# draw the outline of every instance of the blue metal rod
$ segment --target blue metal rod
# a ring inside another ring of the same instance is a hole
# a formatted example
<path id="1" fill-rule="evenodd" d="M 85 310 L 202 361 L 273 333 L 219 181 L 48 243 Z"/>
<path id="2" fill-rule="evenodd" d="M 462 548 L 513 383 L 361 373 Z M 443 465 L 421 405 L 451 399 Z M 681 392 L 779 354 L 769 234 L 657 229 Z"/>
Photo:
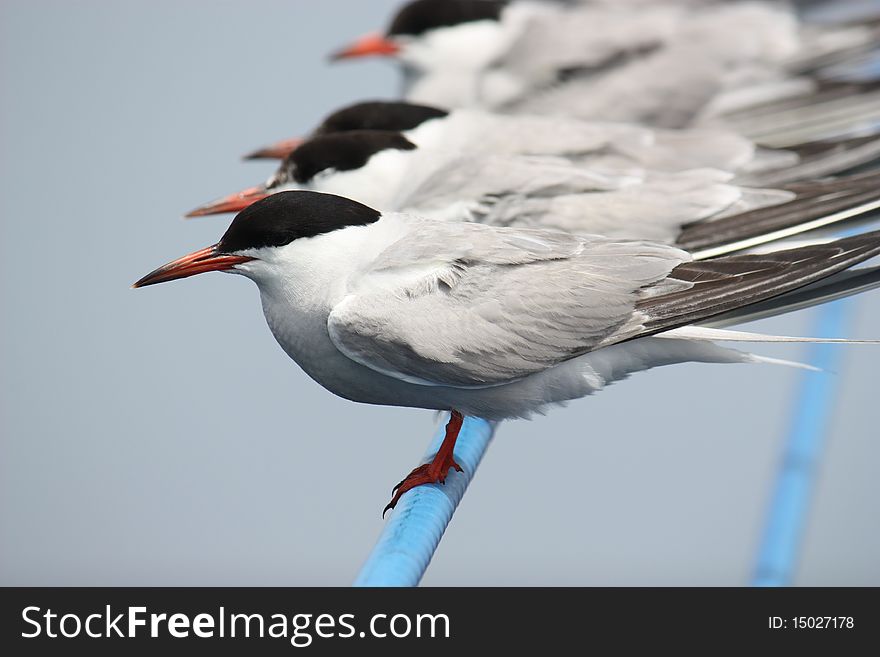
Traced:
<path id="1" fill-rule="evenodd" d="M 844 350 L 837 345 L 825 344 L 812 344 L 808 362 L 822 370 L 804 373 L 769 510 L 753 579 L 753 586 L 787 586 L 791 584 L 801 551 L 805 527 L 818 476 L 819 462 L 823 452 L 837 396 L 837 375 L 844 361 Z M 820 307 L 813 335 L 827 337 L 843 337 L 851 320 L 854 306 L 853 300 L 846 299 Z"/>
<path id="2" fill-rule="evenodd" d="M 459 434 L 454 452 L 454 459 L 463 467 L 463 472 L 450 472 L 444 485 L 433 484 L 420 486 L 406 493 L 393 511 L 378 541 L 354 582 L 355 587 L 417 587 L 427 567 L 495 432 L 496 424 L 467 416 Z M 428 451 L 425 461 L 429 461 L 437 452 L 446 432 L 442 424 Z"/>

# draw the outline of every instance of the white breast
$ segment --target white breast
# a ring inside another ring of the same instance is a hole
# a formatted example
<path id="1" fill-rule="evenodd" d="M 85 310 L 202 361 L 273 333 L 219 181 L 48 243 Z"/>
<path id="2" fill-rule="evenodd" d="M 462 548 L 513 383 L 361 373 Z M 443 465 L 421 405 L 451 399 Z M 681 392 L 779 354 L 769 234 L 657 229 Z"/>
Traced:
<path id="1" fill-rule="evenodd" d="M 348 398 L 367 395 L 371 375 L 339 353 L 330 341 L 327 329 L 327 319 L 333 308 L 345 297 L 349 285 L 384 249 L 407 232 L 408 217 L 402 215 L 385 215 L 378 222 L 364 226 L 348 227 L 310 238 L 300 238 L 283 247 L 262 249 L 252 252 L 258 259 L 239 267 L 240 272 L 254 280 L 260 291 L 264 314 L 270 329 L 281 347 L 314 379 L 335 393 Z M 392 403 L 387 401 L 372 403 Z"/>

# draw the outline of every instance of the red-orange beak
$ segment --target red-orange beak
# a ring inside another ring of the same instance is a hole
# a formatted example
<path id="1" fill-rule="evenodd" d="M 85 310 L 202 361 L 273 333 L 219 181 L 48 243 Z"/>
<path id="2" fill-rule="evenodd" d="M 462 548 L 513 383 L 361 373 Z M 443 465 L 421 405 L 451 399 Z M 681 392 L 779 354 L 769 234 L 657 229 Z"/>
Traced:
<path id="1" fill-rule="evenodd" d="M 264 159 L 284 159 L 300 145 L 306 140 L 299 138 L 292 138 L 283 140 L 269 146 L 263 147 L 244 156 L 243 159 L 247 160 Z"/>
<path id="2" fill-rule="evenodd" d="M 238 212 L 246 208 L 257 201 L 269 196 L 269 192 L 265 186 L 255 186 L 221 198 L 201 206 L 191 211 L 184 216 L 189 217 L 196 217 L 227 213 Z"/>
<path id="3" fill-rule="evenodd" d="M 370 34 L 359 39 L 350 45 L 330 55 L 331 61 L 371 56 L 392 56 L 400 53 L 400 46 L 395 42 L 380 34 Z"/>
<path id="4" fill-rule="evenodd" d="M 185 256 L 160 267 L 136 282 L 132 288 L 138 288 L 191 276 L 202 273 L 213 271 L 223 271 L 231 269 L 237 265 L 253 260 L 252 257 L 222 254 L 217 252 L 217 246 L 215 245 L 200 250 Z"/>

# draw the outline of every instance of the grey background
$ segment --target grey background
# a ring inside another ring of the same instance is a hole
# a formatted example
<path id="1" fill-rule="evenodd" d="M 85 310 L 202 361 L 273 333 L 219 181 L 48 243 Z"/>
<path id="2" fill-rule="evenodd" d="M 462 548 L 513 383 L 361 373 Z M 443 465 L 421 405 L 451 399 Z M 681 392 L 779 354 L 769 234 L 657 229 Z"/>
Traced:
<path id="1" fill-rule="evenodd" d="M 391 485 L 417 463 L 436 425 L 430 412 L 362 406 L 336 398 L 309 380 L 278 349 L 263 322 L 255 289 L 243 278 L 213 275 L 140 291 L 129 290 L 130 283 L 159 264 L 216 240 L 229 219 L 178 220 L 184 210 L 265 178 L 271 165 L 235 161 L 242 152 L 277 138 L 303 133 L 325 112 L 349 101 L 394 95 L 397 73 L 383 61 L 328 67 L 322 57 L 351 37 L 381 26 L 397 1 L 93 2 L 6 1 L 0 4 L 0 209 L 0 285 L 2 289 L 0 493 L 0 584 L 45 585 L 264 585 L 349 584 L 383 526 L 379 514 Z M 503 426 L 424 580 L 426 584 L 747 584 L 766 504 L 801 373 L 780 367 L 692 365 L 650 371 L 540 419 Z M 840 395 L 796 582 L 800 584 L 880 584 L 880 540 L 876 379 L 880 349 L 848 346 L 840 373 Z M 853 337 L 880 337 L 880 295 L 872 293 L 859 300 Z M 754 328 L 808 333 L 814 315 L 802 313 Z M 757 349 L 764 354 L 799 359 L 806 350 L 794 346 Z"/>

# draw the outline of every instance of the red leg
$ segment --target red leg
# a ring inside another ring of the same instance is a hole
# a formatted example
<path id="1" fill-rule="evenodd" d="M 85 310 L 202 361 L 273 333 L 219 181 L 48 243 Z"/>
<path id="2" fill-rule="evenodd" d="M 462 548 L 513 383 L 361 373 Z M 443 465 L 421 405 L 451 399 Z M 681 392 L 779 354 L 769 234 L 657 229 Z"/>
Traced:
<path id="1" fill-rule="evenodd" d="M 446 433 L 440 448 L 432 461 L 416 468 L 410 474 L 394 487 L 392 499 L 383 511 L 383 518 L 387 511 L 394 508 L 402 495 L 413 488 L 424 484 L 437 483 L 444 483 L 450 469 L 453 468 L 461 473 L 462 469 L 454 460 L 453 454 L 456 441 L 463 423 L 463 415 L 454 409 L 446 426 Z"/>

